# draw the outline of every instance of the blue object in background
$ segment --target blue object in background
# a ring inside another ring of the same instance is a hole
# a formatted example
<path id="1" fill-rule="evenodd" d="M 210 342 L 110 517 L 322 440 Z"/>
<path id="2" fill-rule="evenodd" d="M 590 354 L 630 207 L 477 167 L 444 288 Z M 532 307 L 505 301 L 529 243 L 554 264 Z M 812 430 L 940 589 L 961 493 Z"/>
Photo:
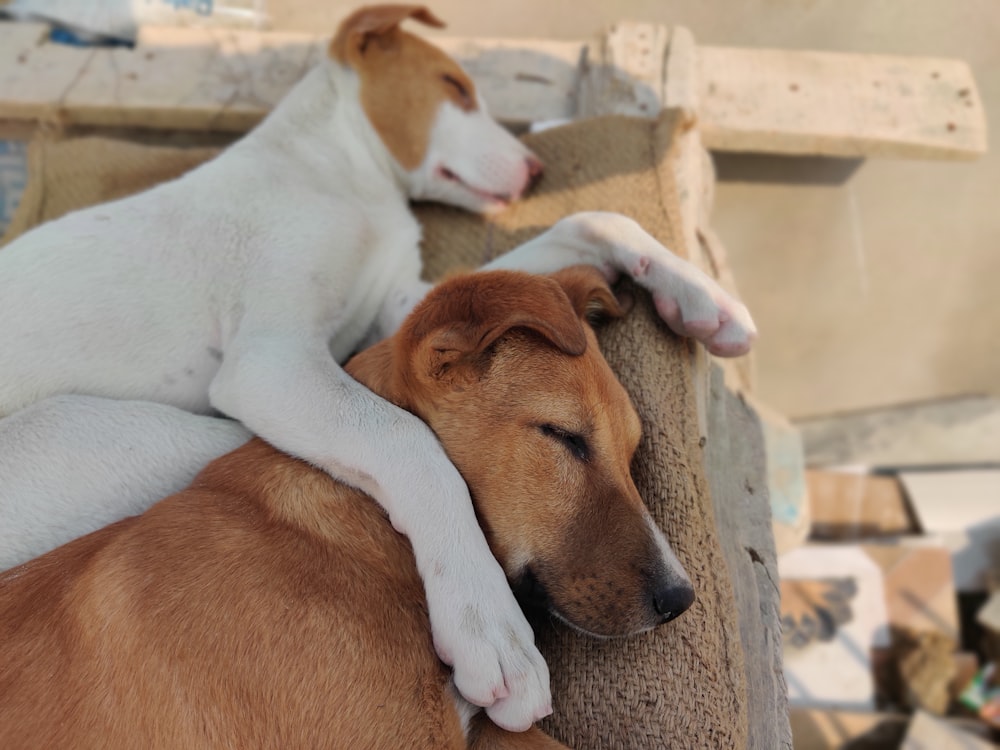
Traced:
<path id="1" fill-rule="evenodd" d="M 53 27 L 49 35 L 50 41 L 71 46 L 86 47 L 98 46 L 103 47 L 134 47 L 133 43 L 127 40 L 101 36 L 99 37 L 91 34 L 81 35 L 65 27 Z"/>
<path id="2" fill-rule="evenodd" d="M 6 230 L 23 194 L 27 180 L 27 143 L 20 141 L 8 141 L 0 140 L 0 233 Z"/>
<path id="3" fill-rule="evenodd" d="M 214 0 L 162 0 L 163 3 L 173 6 L 175 9 L 186 8 L 193 9 L 198 15 L 211 15 L 213 11 Z"/>

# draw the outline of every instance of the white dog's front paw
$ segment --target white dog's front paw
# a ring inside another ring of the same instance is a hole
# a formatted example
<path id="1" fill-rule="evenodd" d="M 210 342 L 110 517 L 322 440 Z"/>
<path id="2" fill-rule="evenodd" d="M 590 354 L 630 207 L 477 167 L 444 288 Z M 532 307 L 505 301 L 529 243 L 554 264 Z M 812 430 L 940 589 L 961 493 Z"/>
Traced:
<path id="1" fill-rule="evenodd" d="M 656 269 L 660 279 L 646 282 L 651 290 L 657 311 L 673 330 L 679 334 L 692 337 L 702 342 L 711 353 L 724 357 L 733 357 L 746 354 L 757 336 L 756 327 L 745 305 L 724 290 L 711 278 L 692 265 L 680 270 L 673 268 Z"/>
<path id="2" fill-rule="evenodd" d="M 462 582 L 463 592 L 438 590 L 427 591 L 435 648 L 443 661 L 453 666 L 455 687 L 468 702 L 486 708 L 487 713 L 497 725 L 510 731 L 524 731 L 536 721 L 551 713 L 551 697 L 547 664 L 534 644 L 534 635 L 503 577 L 500 585 L 485 585 L 482 580 L 474 581 L 475 576 L 467 575 Z M 474 588 L 468 588 L 472 582 L 479 584 Z"/>
<path id="3" fill-rule="evenodd" d="M 588 256 L 585 252 L 581 257 L 600 262 L 600 267 L 607 272 L 624 272 L 652 294 L 658 313 L 676 333 L 700 340 L 712 354 L 727 357 L 739 356 L 748 352 L 758 332 L 746 307 L 726 291 L 714 280 L 691 263 L 678 257 L 645 231 L 637 222 L 623 215 L 604 212 L 583 212 L 563 219 L 553 227 L 555 234 L 568 238 L 571 244 L 599 251 Z"/>

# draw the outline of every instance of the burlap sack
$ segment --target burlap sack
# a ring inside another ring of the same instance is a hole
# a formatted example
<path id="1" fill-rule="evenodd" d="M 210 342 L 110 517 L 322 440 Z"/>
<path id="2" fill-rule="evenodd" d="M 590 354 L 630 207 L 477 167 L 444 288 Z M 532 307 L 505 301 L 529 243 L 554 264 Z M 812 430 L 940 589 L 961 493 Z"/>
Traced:
<path id="1" fill-rule="evenodd" d="M 604 353 L 630 394 L 643 419 L 644 437 L 634 464 L 635 483 L 693 579 L 698 601 L 683 617 L 642 637 L 599 642 L 547 621 L 536 623 L 540 644 L 551 665 L 555 712 L 544 724 L 552 734 L 576 749 L 627 748 L 727 749 L 745 747 L 747 734 L 746 681 L 734 599 L 703 471 L 687 343 L 672 334 L 658 320 L 646 295 L 632 291 L 638 303 L 626 319 L 608 324 L 599 335 Z M 670 112 L 655 121 L 615 117 L 591 120 L 531 136 L 525 139 L 547 165 L 544 179 L 532 195 L 499 216 L 485 219 L 446 207 L 426 205 L 416 208 L 425 229 L 425 274 L 433 279 L 455 266 L 477 266 L 544 230 L 558 219 L 574 211 L 599 209 L 629 214 L 666 245 L 685 256 L 670 152 L 677 120 Z M 99 202 L 182 172 L 213 152 L 154 148 L 95 139 L 35 143 L 30 150 L 30 183 L 6 240 L 34 224 L 86 204 Z"/>

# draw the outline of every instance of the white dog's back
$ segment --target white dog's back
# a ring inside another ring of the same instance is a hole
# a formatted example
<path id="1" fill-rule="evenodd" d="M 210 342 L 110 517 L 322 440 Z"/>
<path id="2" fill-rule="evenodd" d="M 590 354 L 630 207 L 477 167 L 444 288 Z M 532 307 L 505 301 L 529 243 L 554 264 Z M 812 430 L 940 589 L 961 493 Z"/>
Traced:
<path id="1" fill-rule="evenodd" d="M 201 414 L 210 411 L 209 386 L 219 369 L 226 344 L 242 324 L 247 308 L 266 309 L 269 300 L 281 297 L 280 308 L 309 307 L 302 317 L 327 320 L 335 357 L 343 361 L 367 335 L 388 288 L 401 276 L 417 277 L 419 228 L 396 188 L 367 179 L 319 181 L 291 152 L 268 147 L 257 132 L 215 159 L 180 178 L 134 196 L 78 211 L 35 228 L 0 251 L 0 351 L 18 354 L 0 358 L 0 418 L 54 394 L 75 393 L 153 401 Z M 313 90 L 309 100 L 330 94 L 323 72 L 314 72 L 300 87 Z M 308 93 L 289 96 L 285 109 L 300 107 Z M 312 166 L 338 176 L 338 165 L 322 161 Z M 277 113 L 272 131 L 283 124 L 283 113 Z M 241 200 L 230 199 L 236 185 Z M 265 140 L 276 134 L 263 127 Z"/>
<path id="2" fill-rule="evenodd" d="M 0 251 L 0 351 L 17 354 L 0 358 L 0 417 L 51 395 L 70 392 L 159 401 L 194 411 L 207 410 L 206 390 L 218 363 L 219 343 L 210 341 L 210 318 L 197 270 L 179 258 L 164 262 L 165 253 L 184 254 L 185 248 L 177 235 L 189 234 L 180 215 L 172 223 L 170 191 L 161 189 L 146 194 L 80 211 L 39 227 Z M 198 381 L 197 388 L 183 381 Z"/>

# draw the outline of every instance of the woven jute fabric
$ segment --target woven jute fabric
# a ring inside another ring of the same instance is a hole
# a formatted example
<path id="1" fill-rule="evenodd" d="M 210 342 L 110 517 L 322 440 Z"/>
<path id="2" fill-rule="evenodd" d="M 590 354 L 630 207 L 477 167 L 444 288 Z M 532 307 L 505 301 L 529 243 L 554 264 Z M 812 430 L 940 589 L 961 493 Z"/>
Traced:
<path id="1" fill-rule="evenodd" d="M 574 748 L 675 748 L 679 750 L 744 748 L 747 736 L 747 702 L 745 672 L 732 587 L 716 533 L 715 521 L 703 469 L 688 343 L 673 335 L 658 319 L 646 294 L 629 288 L 637 303 L 626 318 L 606 324 L 599 333 L 603 351 L 642 416 L 644 435 L 633 468 L 636 485 L 692 578 L 698 601 L 680 619 L 641 636 L 607 641 L 594 640 L 544 618 L 535 623 L 540 645 L 551 666 L 555 714 L 543 723 L 551 734 Z M 525 138 L 546 165 L 545 177 L 531 195 L 497 216 L 484 218 L 434 204 L 416 207 L 424 229 L 423 251 L 426 277 L 433 279 L 456 267 L 476 267 L 543 231 L 565 215 L 582 210 L 618 211 L 634 218 L 655 237 L 680 255 L 685 256 L 672 161 L 677 118 L 668 111 L 658 121 L 613 117 L 589 120 Z M 90 138 L 59 142 L 43 141 L 31 145 L 29 185 L 6 239 L 39 222 L 83 206 L 118 197 L 177 175 L 216 152 L 207 149 L 177 150 Z"/>
<path id="2" fill-rule="evenodd" d="M 646 293 L 628 290 L 637 303 L 627 317 L 604 326 L 598 333 L 603 352 L 642 416 L 644 436 L 633 465 L 634 482 L 692 578 L 698 601 L 681 618 L 644 636 L 601 642 L 549 622 L 536 623 L 540 646 L 551 664 L 555 712 L 543 725 L 554 736 L 575 748 L 745 748 L 747 734 L 746 681 L 733 592 L 720 545 L 703 469 L 688 343 L 671 333 L 659 320 Z M 620 117 L 592 119 L 524 138 L 545 164 L 545 177 L 529 196 L 497 216 L 485 219 L 442 206 L 421 206 L 418 211 L 425 228 L 424 254 L 427 277 L 433 279 L 455 265 L 478 266 L 542 232 L 565 215 L 584 210 L 616 211 L 632 217 L 664 244 L 685 258 L 672 149 L 679 119 L 669 110 L 657 121 Z"/>
<path id="3" fill-rule="evenodd" d="M 91 137 L 66 140 L 42 138 L 33 141 L 28 150 L 28 178 L 23 196 L 3 236 L 3 245 L 36 225 L 82 207 L 118 199 L 179 176 L 218 153 L 218 149 L 155 147 L 126 141 Z"/>

